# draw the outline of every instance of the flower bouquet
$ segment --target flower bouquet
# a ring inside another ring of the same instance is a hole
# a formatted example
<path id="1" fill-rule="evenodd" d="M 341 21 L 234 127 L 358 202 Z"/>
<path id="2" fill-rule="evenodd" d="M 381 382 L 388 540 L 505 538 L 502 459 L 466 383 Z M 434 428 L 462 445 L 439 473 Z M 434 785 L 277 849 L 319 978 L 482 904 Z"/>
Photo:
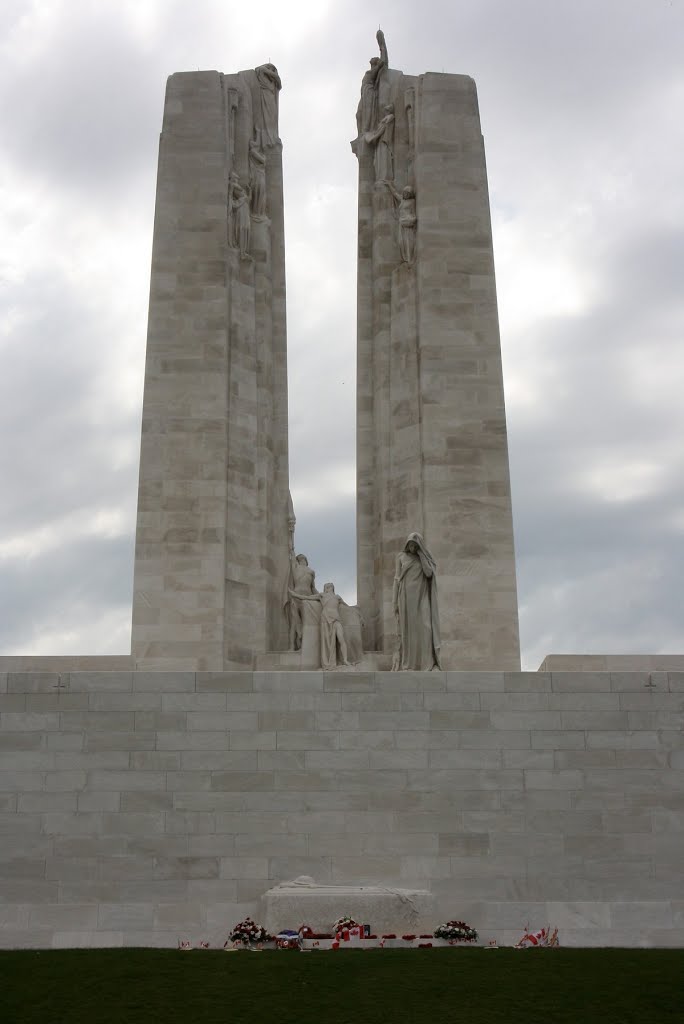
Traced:
<path id="1" fill-rule="evenodd" d="M 438 926 L 434 933 L 434 937 L 443 939 L 452 942 L 476 942 L 478 939 L 478 934 L 476 930 L 462 921 L 452 920 Z"/>
<path id="2" fill-rule="evenodd" d="M 247 946 L 271 940 L 271 937 L 264 927 L 247 917 L 242 921 L 237 923 L 233 928 L 229 936 L 228 941 L 235 944 L 240 943 Z"/>
<path id="3" fill-rule="evenodd" d="M 358 927 L 358 924 L 351 916 L 347 915 L 341 917 L 333 924 L 332 929 L 333 934 L 336 934 L 344 930 Z"/>

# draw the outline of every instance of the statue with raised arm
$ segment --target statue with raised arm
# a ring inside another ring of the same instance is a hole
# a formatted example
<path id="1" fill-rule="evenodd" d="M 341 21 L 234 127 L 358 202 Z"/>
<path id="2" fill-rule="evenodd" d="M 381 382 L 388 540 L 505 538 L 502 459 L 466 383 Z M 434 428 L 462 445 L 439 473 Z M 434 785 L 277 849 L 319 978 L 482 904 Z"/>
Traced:
<path id="1" fill-rule="evenodd" d="M 292 593 L 294 599 L 304 601 L 319 601 L 321 606 L 320 625 L 321 662 L 323 670 L 332 671 L 340 664 L 349 665 L 347 647 L 342 623 L 340 615 L 340 606 L 346 604 L 340 596 L 336 594 L 332 583 L 326 583 L 322 594 L 307 595 Z"/>
<path id="2" fill-rule="evenodd" d="M 260 106 L 256 120 L 256 127 L 260 134 L 259 139 L 261 147 L 272 146 L 280 142 L 278 131 L 278 109 L 279 92 L 283 86 L 275 65 L 269 63 L 256 67 L 255 71 L 260 90 Z"/>
<path id="3" fill-rule="evenodd" d="M 374 130 L 365 133 L 364 139 L 367 144 L 375 146 L 374 162 L 376 181 L 390 183 L 394 177 L 394 140 L 395 118 L 393 104 L 389 104 L 384 107 L 383 116 Z"/>
<path id="4" fill-rule="evenodd" d="M 402 261 L 411 266 L 415 260 L 417 223 L 415 190 L 409 185 L 405 186 L 400 194 L 390 179 L 383 182 L 391 193 L 397 207 L 398 215 L 398 242 Z"/>
<path id="5" fill-rule="evenodd" d="M 363 76 L 361 88 L 361 95 L 356 115 L 358 135 L 362 136 L 375 128 L 377 122 L 379 78 L 383 70 L 388 67 L 388 54 L 384 34 L 380 28 L 376 34 L 381 57 L 373 57 L 370 61 L 370 67 Z"/>
<path id="6" fill-rule="evenodd" d="M 403 550 L 397 557 L 393 591 L 393 607 L 397 623 L 398 643 L 394 657 L 393 670 L 424 670 L 440 669 L 440 642 L 437 594 L 436 564 L 419 533 L 413 532 L 408 537 Z"/>

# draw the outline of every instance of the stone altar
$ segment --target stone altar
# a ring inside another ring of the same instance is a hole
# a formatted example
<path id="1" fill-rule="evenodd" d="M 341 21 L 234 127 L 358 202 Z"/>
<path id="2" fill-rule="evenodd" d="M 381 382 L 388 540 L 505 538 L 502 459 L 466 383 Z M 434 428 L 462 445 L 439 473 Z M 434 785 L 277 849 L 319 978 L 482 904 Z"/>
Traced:
<path id="1" fill-rule="evenodd" d="M 395 932 L 400 934 L 435 927 L 434 922 L 438 913 L 434 895 L 429 891 L 377 885 L 330 885 L 318 884 L 309 876 L 301 876 L 291 881 L 285 881 L 268 890 L 261 899 L 261 919 L 268 932 L 274 934 L 282 928 L 293 927 L 292 922 L 305 923 L 316 931 L 329 930 L 342 913 L 348 914 L 357 921 L 370 923 L 374 933 Z"/>

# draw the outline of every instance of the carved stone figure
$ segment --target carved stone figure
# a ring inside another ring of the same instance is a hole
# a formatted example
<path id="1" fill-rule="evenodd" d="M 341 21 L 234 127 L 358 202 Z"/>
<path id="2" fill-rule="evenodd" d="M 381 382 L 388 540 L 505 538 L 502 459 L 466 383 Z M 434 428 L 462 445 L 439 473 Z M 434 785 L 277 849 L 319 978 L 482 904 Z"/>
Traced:
<path id="1" fill-rule="evenodd" d="M 400 194 L 391 182 L 386 180 L 385 183 L 390 191 L 397 205 L 398 213 L 398 241 L 402 261 L 412 266 L 415 260 L 417 220 L 415 190 L 410 186 L 406 185 Z"/>
<path id="2" fill-rule="evenodd" d="M 409 160 L 412 160 L 414 147 L 415 123 L 415 89 L 411 87 L 405 90 L 404 97 L 404 104 L 407 120 L 408 134 Z"/>
<path id="3" fill-rule="evenodd" d="M 338 664 L 348 665 L 347 648 L 344 632 L 340 616 L 340 606 L 345 604 L 342 598 L 334 592 L 334 584 L 326 583 L 322 594 L 305 595 L 292 593 L 295 599 L 307 602 L 315 601 L 320 602 L 320 625 L 321 665 L 324 670 L 330 671 L 335 669 Z"/>
<path id="4" fill-rule="evenodd" d="M 347 658 L 351 665 L 358 665 L 363 659 L 363 640 L 362 636 L 363 618 L 358 605 L 350 606 L 342 602 L 339 609 L 342 625 L 347 646 Z"/>
<path id="5" fill-rule="evenodd" d="M 381 57 L 371 57 L 369 70 L 363 76 L 361 88 L 361 95 L 356 115 L 358 135 L 362 136 L 373 129 L 377 123 L 378 95 L 379 78 L 383 69 L 388 67 L 388 54 L 383 32 L 379 29 L 376 35 Z"/>
<path id="6" fill-rule="evenodd" d="M 315 571 L 309 567 L 307 557 L 301 553 L 295 556 L 292 544 L 293 530 L 291 536 L 290 559 L 290 568 L 285 606 L 285 611 L 288 622 L 289 644 L 289 649 L 293 651 L 300 650 L 302 645 L 303 629 L 303 620 L 301 599 L 319 596 L 315 586 Z"/>
<path id="7" fill-rule="evenodd" d="M 393 590 L 393 607 L 396 619 L 399 641 L 392 670 L 425 670 L 440 669 L 440 643 L 437 592 L 436 564 L 419 533 L 412 532 L 408 537 L 403 550 L 397 558 Z"/>
<path id="8" fill-rule="evenodd" d="M 233 247 L 238 248 L 243 258 L 249 258 L 249 250 L 251 226 L 249 189 L 244 189 L 241 184 L 238 175 L 233 173 L 229 180 L 229 239 Z"/>
<path id="9" fill-rule="evenodd" d="M 257 126 L 260 133 L 260 142 L 262 147 L 275 145 L 280 142 L 278 131 L 278 94 L 282 86 L 281 80 L 275 65 L 269 63 L 256 67 L 255 71 L 260 88 L 260 122 Z"/>
<path id="10" fill-rule="evenodd" d="M 234 167 L 235 159 L 236 116 L 239 104 L 239 94 L 236 89 L 228 88 L 226 94 L 227 120 L 226 127 L 229 157 L 228 165 L 230 169 Z"/>
<path id="11" fill-rule="evenodd" d="M 394 107 L 391 103 L 384 107 L 384 115 L 374 130 L 364 134 L 365 143 L 376 146 L 374 159 L 376 182 L 391 182 L 394 177 L 394 138 L 395 122 Z"/>
<path id="12" fill-rule="evenodd" d="M 262 221 L 266 216 L 266 159 L 264 151 L 260 146 L 255 132 L 255 137 L 249 141 L 249 158 L 251 201 L 251 211 L 253 219 Z"/>

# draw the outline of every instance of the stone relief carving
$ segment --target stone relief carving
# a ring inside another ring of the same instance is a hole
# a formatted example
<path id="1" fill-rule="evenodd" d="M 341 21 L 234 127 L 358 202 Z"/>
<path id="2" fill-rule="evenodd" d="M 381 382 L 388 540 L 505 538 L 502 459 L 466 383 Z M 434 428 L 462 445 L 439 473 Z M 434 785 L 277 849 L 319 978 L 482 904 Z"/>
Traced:
<path id="1" fill-rule="evenodd" d="M 362 629 L 364 622 L 358 605 L 350 606 L 343 602 L 340 606 L 339 611 L 347 646 L 347 657 L 350 665 L 358 665 L 363 659 Z"/>
<path id="2" fill-rule="evenodd" d="M 394 140 L 395 122 L 394 107 L 391 103 L 384 107 L 384 114 L 374 130 L 365 133 L 364 139 L 367 144 L 375 146 L 374 161 L 376 182 L 391 182 L 394 177 Z"/>
<path id="3" fill-rule="evenodd" d="M 393 591 L 393 608 L 397 623 L 398 640 L 392 667 L 392 671 L 441 669 L 440 658 L 440 643 L 437 589 L 436 564 L 419 533 L 414 532 L 409 534 L 403 550 L 397 557 Z"/>
<path id="4" fill-rule="evenodd" d="M 326 671 L 334 670 L 339 664 L 349 665 L 346 640 L 340 614 L 340 606 L 346 604 L 340 596 L 336 594 L 332 583 L 325 583 L 323 593 L 307 595 L 291 591 L 292 598 L 304 604 L 302 612 L 304 622 L 310 619 L 312 613 L 320 622 L 321 667 Z M 320 607 L 316 609 L 304 610 L 310 602 L 320 602 Z"/>
<path id="5" fill-rule="evenodd" d="M 265 154 L 259 143 L 256 131 L 255 136 L 249 143 L 249 158 L 251 201 L 251 212 L 253 220 L 264 220 L 266 216 L 266 159 Z"/>
<path id="6" fill-rule="evenodd" d="M 259 142 L 261 147 L 272 146 L 281 142 L 278 133 L 278 95 L 282 85 L 276 66 L 270 63 L 256 67 L 255 71 L 260 90 L 260 108 L 256 128 L 259 134 Z"/>
<path id="7" fill-rule="evenodd" d="M 386 180 L 384 183 L 390 191 L 397 207 L 398 227 L 398 242 L 402 261 L 411 266 L 415 261 L 417 220 L 415 189 L 407 184 L 400 194 L 391 181 Z"/>
<path id="8" fill-rule="evenodd" d="M 408 144 L 410 157 L 411 159 L 414 147 L 415 117 L 414 111 L 415 107 L 415 89 L 409 86 L 404 93 L 404 105 L 407 119 L 408 135 Z"/>
<path id="9" fill-rule="evenodd" d="M 362 136 L 373 129 L 376 125 L 378 120 L 378 93 L 379 79 L 383 70 L 388 67 L 388 53 L 383 32 L 379 29 L 376 35 L 381 57 L 371 57 L 369 70 L 363 76 L 361 88 L 361 94 L 356 116 L 358 135 Z"/>
<path id="10" fill-rule="evenodd" d="M 239 176 L 232 172 L 229 178 L 228 209 L 229 233 L 229 244 L 233 247 L 239 249 L 242 258 L 250 258 L 249 251 L 251 226 L 250 207 L 250 195 L 249 188 L 245 189 L 240 182 Z"/>
<path id="11" fill-rule="evenodd" d="M 236 116 L 239 104 L 239 95 L 236 89 L 229 88 L 226 92 L 227 122 L 226 132 L 228 147 L 228 166 L 230 170 L 234 167 L 235 159 Z"/>

